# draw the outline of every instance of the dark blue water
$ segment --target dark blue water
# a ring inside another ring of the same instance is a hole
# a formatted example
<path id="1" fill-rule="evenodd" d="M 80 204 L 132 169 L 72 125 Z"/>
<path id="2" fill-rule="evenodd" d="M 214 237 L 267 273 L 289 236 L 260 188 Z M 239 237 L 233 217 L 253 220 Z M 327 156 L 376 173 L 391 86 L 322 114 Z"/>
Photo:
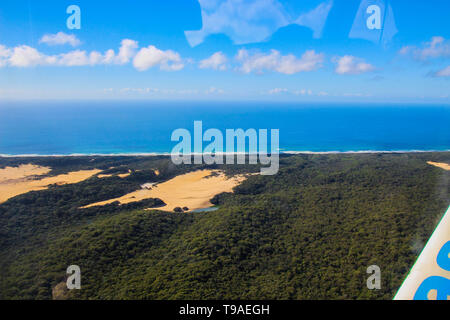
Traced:
<path id="1" fill-rule="evenodd" d="M 184 102 L 60 102 L 7 103 L 2 102 L 0 106 L 0 154 L 16 155 L 21 154 L 72 154 L 157 153 L 170 152 L 175 143 L 170 140 L 173 129 L 184 128 L 193 131 L 193 120 L 202 120 L 204 129 L 216 128 L 225 133 L 225 129 L 247 128 L 262 129 L 280 129 L 280 151 L 310 151 L 314 152 L 337 151 L 367 151 L 450 150 L 450 106 L 424 105 L 348 105 L 252 103 Z"/>

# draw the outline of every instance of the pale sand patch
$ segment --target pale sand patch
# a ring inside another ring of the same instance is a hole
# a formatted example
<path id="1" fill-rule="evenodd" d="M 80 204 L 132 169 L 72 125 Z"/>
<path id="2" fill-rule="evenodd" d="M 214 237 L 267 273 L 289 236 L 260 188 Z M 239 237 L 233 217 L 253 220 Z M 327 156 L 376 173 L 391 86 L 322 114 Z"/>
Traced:
<path id="1" fill-rule="evenodd" d="M 116 174 L 100 174 L 96 176 L 99 178 L 103 178 L 112 177 L 117 175 L 118 177 L 123 178 L 127 177 L 131 174 L 131 170 L 130 169 L 128 173 Z"/>
<path id="2" fill-rule="evenodd" d="M 450 171 L 450 165 L 446 163 L 440 163 L 429 161 L 428 160 L 427 164 L 435 166 L 440 168 L 446 170 Z"/>
<path id="3" fill-rule="evenodd" d="M 119 177 L 122 178 L 128 177 L 131 173 L 131 170 L 130 172 L 121 174 L 118 174 Z"/>
<path id="4" fill-rule="evenodd" d="M 6 167 L 0 170 L 0 183 L 4 182 L 8 180 L 13 180 L 20 179 L 32 176 L 41 175 L 47 174 L 51 169 L 47 167 L 44 167 L 31 164 L 23 164 L 17 167 Z"/>
<path id="5" fill-rule="evenodd" d="M 223 192 L 231 192 L 233 188 L 246 179 L 245 175 L 239 175 L 229 178 L 222 172 L 218 170 L 201 170 L 180 175 L 172 179 L 154 186 L 150 189 L 141 189 L 117 198 L 91 204 L 82 208 L 109 204 L 117 201 L 122 204 L 139 201 L 150 198 L 159 198 L 167 204 L 160 210 L 171 211 L 177 207 L 187 207 L 192 210 L 209 207 L 212 206 L 210 199 L 216 195 Z M 212 172 L 216 174 L 211 176 Z"/>
<path id="6" fill-rule="evenodd" d="M 96 176 L 99 178 L 106 178 L 111 177 L 114 175 L 112 174 L 100 174 Z"/>
<path id="7" fill-rule="evenodd" d="M 47 177 L 39 179 L 39 175 L 41 175 L 49 172 L 51 168 L 39 167 L 37 166 L 33 169 L 27 165 L 25 165 L 24 170 L 21 172 L 17 170 L 19 168 L 9 168 L 1 169 L 0 182 L 0 203 L 18 195 L 33 191 L 45 190 L 50 185 L 55 184 L 60 185 L 77 183 L 83 181 L 102 171 L 96 169 L 90 170 L 82 170 L 78 171 L 51 177 Z M 9 170 L 10 174 L 9 175 L 4 171 L 1 170 Z"/>

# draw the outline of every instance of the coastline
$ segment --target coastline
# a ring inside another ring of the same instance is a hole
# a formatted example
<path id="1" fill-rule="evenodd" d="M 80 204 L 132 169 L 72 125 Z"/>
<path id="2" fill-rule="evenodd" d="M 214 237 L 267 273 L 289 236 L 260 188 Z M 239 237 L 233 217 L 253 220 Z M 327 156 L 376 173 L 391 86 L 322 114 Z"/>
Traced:
<path id="1" fill-rule="evenodd" d="M 46 157 L 85 157 L 89 156 L 110 157 L 118 157 L 116 156 L 125 157 L 152 156 L 169 156 L 172 154 L 168 152 L 159 152 L 137 153 L 129 152 L 131 153 L 81 153 L 59 154 L 0 154 L 0 158 L 23 158 Z M 410 150 L 360 150 L 338 151 L 280 151 L 279 154 L 294 155 L 299 155 L 304 154 L 308 155 L 321 154 L 391 154 L 414 153 L 439 153 L 450 152 L 450 149 L 434 150 L 418 150 L 412 149 Z M 243 154 L 240 152 L 234 152 L 232 153 L 216 153 L 219 155 L 236 154 L 234 155 Z M 199 153 L 190 153 L 191 157 Z"/>

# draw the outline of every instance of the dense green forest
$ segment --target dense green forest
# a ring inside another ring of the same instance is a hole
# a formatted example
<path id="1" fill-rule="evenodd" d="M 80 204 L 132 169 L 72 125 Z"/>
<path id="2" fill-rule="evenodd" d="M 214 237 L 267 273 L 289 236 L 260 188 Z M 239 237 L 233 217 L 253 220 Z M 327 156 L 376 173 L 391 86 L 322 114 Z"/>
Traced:
<path id="1" fill-rule="evenodd" d="M 127 177 L 91 178 L 77 184 L 58 186 L 17 196 L 0 205 L 0 299 L 52 299 L 52 289 L 66 279 L 66 267 L 75 264 L 81 267 L 81 289 L 65 293 L 69 299 L 391 299 L 450 203 L 450 172 L 428 165 L 425 161 L 450 162 L 450 153 L 293 155 L 281 157 L 279 174 L 272 176 L 252 175 L 232 192 L 218 195 L 211 200 L 220 210 L 197 213 L 171 213 L 157 210 L 164 203 L 159 199 L 150 199 L 121 206 L 116 203 L 107 206 L 78 209 L 83 205 L 120 196 L 137 189 L 141 183 L 163 181 L 185 172 L 207 167 L 224 169 L 228 175 L 259 171 L 258 166 L 174 166 L 167 157 L 112 157 L 0 158 L 0 167 L 30 163 L 49 166 L 53 169 L 48 176 L 76 170 L 97 168 L 106 173 L 133 172 Z M 382 290 L 367 290 L 367 267 L 374 264 L 380 266 L 382 274 Z"/>

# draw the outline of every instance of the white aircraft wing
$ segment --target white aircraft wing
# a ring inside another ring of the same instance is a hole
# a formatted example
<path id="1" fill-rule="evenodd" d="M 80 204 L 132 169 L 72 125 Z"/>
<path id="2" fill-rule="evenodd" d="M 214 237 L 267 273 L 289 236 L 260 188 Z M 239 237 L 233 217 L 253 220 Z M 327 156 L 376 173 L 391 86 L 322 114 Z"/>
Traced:
<path id="1" fill-rule="evenodd" d="M 450 207 L 435 230 L 419 256 L 413 267 L 394 298 L 394 300 L 450 300 Z"/>

